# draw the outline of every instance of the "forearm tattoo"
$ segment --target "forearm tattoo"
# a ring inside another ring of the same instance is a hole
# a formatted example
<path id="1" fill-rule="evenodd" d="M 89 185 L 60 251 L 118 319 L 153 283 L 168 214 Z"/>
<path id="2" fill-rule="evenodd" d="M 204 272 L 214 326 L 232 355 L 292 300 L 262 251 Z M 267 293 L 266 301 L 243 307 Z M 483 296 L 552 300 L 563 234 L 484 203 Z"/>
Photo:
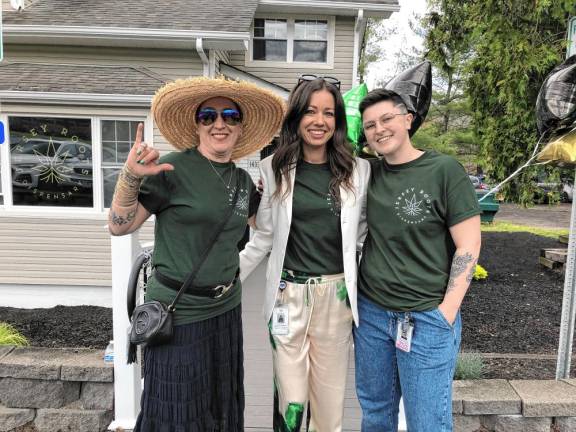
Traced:
<path id="1" fill-rule="evenodd" d="M 124 225 L 129 223 L 133 221 L 136 215 L 136 210 L 129 211 L 126 216 L 120 215 L 119 215 L 111 209 L 110 214 L 110 219 L 112 224 L 115 225 Z"/>
<path id="2" fill-rule="evenodd" d="M 451 270 L 449 280 L 447 287 L 447 293 L 455 288 L 456 280 L 459 276 L 463 274 L 470 263 L 475 261 L 474 257 L 470 253 L 466 252 L 465 254 L 461 255 L 455 255 L 452 262 Z M 469 274 L 466 280 L 468 280 Z"/>

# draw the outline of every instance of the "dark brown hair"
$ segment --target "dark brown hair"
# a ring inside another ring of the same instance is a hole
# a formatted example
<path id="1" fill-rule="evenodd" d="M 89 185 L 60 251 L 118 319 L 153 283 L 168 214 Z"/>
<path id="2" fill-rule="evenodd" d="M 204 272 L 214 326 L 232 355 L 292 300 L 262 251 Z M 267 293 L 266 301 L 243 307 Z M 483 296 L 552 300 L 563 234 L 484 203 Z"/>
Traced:
<path id="1" fill-rule="evenodd" d="M 332 177 L 329 188 L 331 194 L 339 203 L 340 199 L 339 189 L 342 184 L 346 189 L 353 191 L 351 178 L 355 162 L 352 152 L 352 148 L 347 139 L 346 113 L 343 99 L 338 89 L 334 86 L 325 82 L 321 77 L 312 81 L 303 81 L 293 89 L 288 102 L 288 109 L 281 128 L 279 144 L 272 160 L 272 164 L 276 185 L 276 190 L 273 196 L 285 198 L 290 191 L 290 185 L 286 186 L 288 190 L 282 191 L 282 176 L 288 178 L 289 171 L 296 166 L 303 156 L 302 148 L 303 142 L 299 132 L 299 125 L 308 108 L 313 93 L 325 89 L 331 93 L 335 101 L 335 133 L 327 143 L 327 157 Z"/>

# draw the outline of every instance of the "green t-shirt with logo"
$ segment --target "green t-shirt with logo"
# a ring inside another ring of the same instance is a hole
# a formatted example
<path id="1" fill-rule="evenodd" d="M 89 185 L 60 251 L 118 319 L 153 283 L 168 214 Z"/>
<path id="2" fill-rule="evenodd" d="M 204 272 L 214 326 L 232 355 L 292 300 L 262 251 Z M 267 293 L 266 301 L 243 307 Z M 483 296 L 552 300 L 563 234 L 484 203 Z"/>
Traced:
<path id="1" fill-rule="evenodd" d="M 161 273 L 182 282 L 196 266 L 211 236 L 225 216 L 234 196 L 237 175 L 240 177 L 240 189 L 233 213 L 202 265 L 194 282 L 194 286 L 207 287 L 230 283 L 234 279 L 239 263 L 239 254 L 237 246 L 245 232 L 248 217 L 256 211 L 250 207 L 251 198 L 256 189 L 248 173 L 231 163 L 219 163 L 208 160 L 194 148 L 183 152 L 173 152 L 161 158 L 160 162 L 173 164 L 175 171 L 167 171 L 145 178 L 140 188 L 139 201 L 148 211 L 156 216 L 153 264 Z M 178 301 L 174 318 L 177 325 L 204 320 L 221 314 L 239 306 L 241 299 L 241 287 L 239 282 L 221 297 L 214 299 L 185 293 Z M 178 292 L 161 284 L 153 275 L 147 286 L 146 299 L 159 301 L 169 304 Z"/>
<path id="2" fill-rule="evenodd" d="M 420 311 L 433 309 L 442 302 L 448 281 L 453 257 L 456 249 L 448 228 L 481 213 L 473 187 L 464 169 L 454 158 L 428 150 L 418 158 L 405 164 L 389 165 L 383 160 L 374 160 L 367 196 L 367 207 L 368 235 L 365 241 L 358 282 L 359 293 L 386 309 L 396 311 Z"/>
<path id="3" fill-rule="evenodd" d="M 315 275 L 325 275 L 343 273 L 342 238 L 340 220 L 340 208 L 337 201 L 329 192 L 329 186 L 332 176 L 328 163 L 320 164 L 312 164 L 301 160 L 296 168 L 293 196 L 291 225 L 284 263 L 284 267 L 288 269 Z"/>

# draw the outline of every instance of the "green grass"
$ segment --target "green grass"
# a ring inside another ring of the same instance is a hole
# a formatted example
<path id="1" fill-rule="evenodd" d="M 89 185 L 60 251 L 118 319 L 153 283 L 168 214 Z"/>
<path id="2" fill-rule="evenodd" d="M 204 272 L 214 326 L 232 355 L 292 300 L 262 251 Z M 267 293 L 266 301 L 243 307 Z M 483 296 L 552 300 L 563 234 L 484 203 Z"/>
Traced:
<path id="1" fill-rule="evenodd" d="M 481 228 L 483 232 L 528 232 L 536 235 L 553 238 L 557 239 L 559 235 L 568 235 L 570 230 L 557 228 L 544 228 L 521 225 L 505 222 L 497 221 L 490 224 L 482 224 Z"/>
<path id="2" fill-rule="evenodd" d="M 0 322 L 0 345 L 9 345 L 24 346 L 28 345 L 27 339 L 22 335 L 13 327 L 9 324 Z"/>
<path id="3" fill-rule="evenodd" d="M 483 360 L 479 353 L 459 353 L 456 366 L 454 377 L 455 380 L 464 380 L 481 379 L 483 375 L 484 367 Z"/>

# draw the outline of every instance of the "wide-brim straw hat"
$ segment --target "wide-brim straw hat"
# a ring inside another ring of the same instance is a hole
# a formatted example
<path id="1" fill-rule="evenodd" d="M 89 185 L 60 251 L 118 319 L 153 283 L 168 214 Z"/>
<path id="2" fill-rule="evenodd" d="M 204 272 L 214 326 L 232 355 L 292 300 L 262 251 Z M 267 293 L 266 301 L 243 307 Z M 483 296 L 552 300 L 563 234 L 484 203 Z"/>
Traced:
<path id="1" fill-rule="evenodd" d="M 158 128 L 164 137 L 175 147 L 180 150 L 188 149 L 199 145 L 198 126 L 196 122 L 195 115 L 198 108 L 204 101 L 216 97 L 225 97 L 236 103 L 242 112 L 242 133 L 234 147 L 231 159 L 236 160 L 253 153 L 268 145 L 280 128 L 283 119 L 285 107 L 284 100 L 270 91 L 248 82 L 230 80 L 222 78 L 195 77 L 186 79 L 180 79 L 165 85 L 158 90 L 152 101 L 152 114 Z"/>

